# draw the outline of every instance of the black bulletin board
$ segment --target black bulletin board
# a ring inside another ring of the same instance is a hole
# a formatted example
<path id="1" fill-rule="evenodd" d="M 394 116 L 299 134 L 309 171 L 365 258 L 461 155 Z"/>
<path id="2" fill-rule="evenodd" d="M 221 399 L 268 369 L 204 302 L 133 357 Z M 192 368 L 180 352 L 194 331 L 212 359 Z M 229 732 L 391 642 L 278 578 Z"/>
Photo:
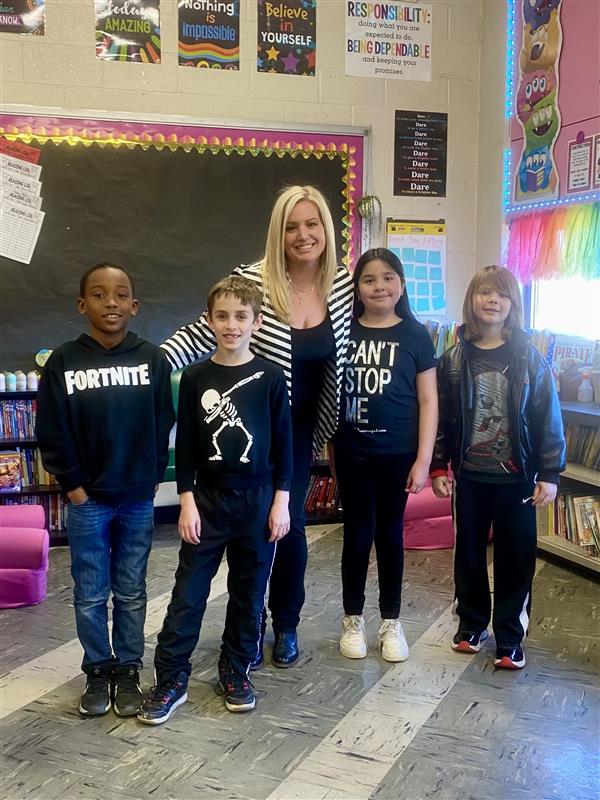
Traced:
<path id="1" fill-rule="evenodd" d="M 104 260 L 124 265 L 134 276 L 141 310 L 130 329 L 159 344 L 180 325 L 194 320 L 204 308 L 207 289 L 239 263 L 251 263 L 262 255 L 269 216 L 276 193 L 282 186 L 299 183 L 316 185 L 330 203 L 336 229 L 339 260 L 348 249 L 347 155 L 277 153 L 256 149 L 160 147 L 150 146 L 113 146 L 109 144 L 27 139 L 27 143 L 41 149 L 43 211 L 46 215 L 31 263 L 27 265 L 0 257 L 1 303 L 0 369 L 31 369 L 35 352 L 44 347 L 51 348 L 87 329 L 76 310 L 79 277 L 90 265 Z"/>

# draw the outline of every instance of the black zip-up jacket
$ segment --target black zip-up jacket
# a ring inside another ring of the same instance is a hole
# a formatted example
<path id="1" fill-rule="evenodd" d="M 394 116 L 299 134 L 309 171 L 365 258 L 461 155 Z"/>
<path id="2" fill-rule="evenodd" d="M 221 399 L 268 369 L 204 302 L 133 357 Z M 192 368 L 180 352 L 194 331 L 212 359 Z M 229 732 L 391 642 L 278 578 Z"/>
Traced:
<path id="1" fill-rule="evenodd" d="M 93 499 L 113 506 L 153 499 L 155 485 L 162 480 L 168 461 L 169 432 L 174 422 L 169 365 L 160 348 L 128 332 L 121 344 L 108 349 L 86 334 L 56 348 L 44 368 L 37 398 L 36 435 L 45 468 L 56 477 L 65 493 L 82 485 Z"/>
<path id="2" fill-rule="evenodd" d="M 559 400 L 549 366 L 537 349 L 530 344 L 524 331 L 516 330 L 511 337 L 515 360 L 509 376 L 509 411 L 514 453 L 526 478 L 558 484 L 559 474 L 566 467 L 566 448 Z M 459 342 L 445 351 L 439 360 L 437 369 L 439 404 L 438 432 L 430 470 L 430 475 L 445 474 L 449 461 L 455 476 L 459 474 L 469 441 L 473 409 L 473 381 L 464 334 L 465 325 L 458 330 Z"/>

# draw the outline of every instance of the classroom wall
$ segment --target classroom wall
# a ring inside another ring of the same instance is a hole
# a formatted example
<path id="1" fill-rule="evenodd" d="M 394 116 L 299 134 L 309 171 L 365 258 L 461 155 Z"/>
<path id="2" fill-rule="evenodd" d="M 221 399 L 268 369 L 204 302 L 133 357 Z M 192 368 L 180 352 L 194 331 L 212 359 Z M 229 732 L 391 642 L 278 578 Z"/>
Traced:
<path id="1" fill-rule="evenodd" d="M 47 33 L 43 38 L 0 34 L 3 103 L 118 113 L 124 111 L 143 114 L 188 115 L 199 119 L 238 120 L 272 123 L 355 126 L 371 126 L 371 163 L 367 189 L 381 197 L 385 216 L 446 219 L 448 228 L 448 316 L 459 316 L 464 290 L 483 253 L 494 251 L 497 231 L 494 221 L 500 189 L 491 161 L 502 156 L 495 151 L 499 134 L 492 122 L 498 78 L 486 50 L 504 39 L 503 0 L 430 0 L 433 7 L 432 79 L 431 83 L 345 77 L 344 72 L 344 33 L 343 0 L 319 0 L 317 23 L 317 74 L 314 78 L 256 73 L 255 65 L 256 31 L 256 2 L 241 0 L 241 68 L 239 72 L 180 68 L 177 63 L 177 0 L 161 0 L 163 64 L 151 65 L 103 62 L 95 59 L 93 0 L 47 0 Z M 396 108 L 449 112 L 447 198 L 394 198 L 392 194 L 394 115 Z M 495 141 L 482 145 L 482 132 Z M 478 202 L 479 194 L 485 199 L 485 209 Z M 503 106 L 501 91 L 497 107 Z"/>

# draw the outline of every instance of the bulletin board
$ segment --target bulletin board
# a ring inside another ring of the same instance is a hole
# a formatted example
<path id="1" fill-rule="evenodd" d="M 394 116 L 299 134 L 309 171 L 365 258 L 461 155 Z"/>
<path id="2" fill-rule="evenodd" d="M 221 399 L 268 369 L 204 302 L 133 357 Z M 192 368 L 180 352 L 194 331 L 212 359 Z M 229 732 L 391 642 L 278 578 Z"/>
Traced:
<path id="1" fill-rule="evenodd" d="M 80 274 L 96 262 L 109 261 L 124 265 L 134 276 L 141 309 L 131 329 L 158 344 L 179 326 L 196 319 L 205 306 L 207 289 L 239 263 L 251 263 L 262 256 L 268 222 L 276 193 L 285 185 L 313 184 L 323 192 L 333 213 L 339 262 L 353 264 L 360 241 L 360 220 L 354 209 L 363 192 L 363 162 L 366 132 L 328 133 L 211 126 L 186 122 L 116 120 L 69 116 L 57 117 L 0 113 L 0 138 L 40 148 L 43 224 L 29 265 L 0 257 L 2 289 L 0 333 L 0 361 L 3 369 L 29 368 L 37 351 L 76 337 L 85 327 L 75 308 Z"/>
<path id="2" fill-rule="evenodd" d="M 600 37 L 600 3 L 576 0 L 508 0 L 507 116 L 510 120 L 511 145 L 508 154 L 505 206 L 508 214 L 562 204 L 600 200 L 600 64 L 598 57 Z"/>
<path id="3" fill-rule="evenodd" d="M 411 308 L 420 316 L 443 316 L 446 312 L 446 226 L 444 220 L 431 221 L 388 219 L 386 225 L 386 246 L 397 255 L 403 265 L 406 282 L 406 290 Z"/>

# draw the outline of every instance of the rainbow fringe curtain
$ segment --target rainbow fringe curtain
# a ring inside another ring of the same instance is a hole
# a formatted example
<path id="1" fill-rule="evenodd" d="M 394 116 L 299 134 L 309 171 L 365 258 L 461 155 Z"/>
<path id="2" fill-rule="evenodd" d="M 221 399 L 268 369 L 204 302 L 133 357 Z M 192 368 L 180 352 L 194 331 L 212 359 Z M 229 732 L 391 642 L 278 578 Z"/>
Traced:
<path id="1" fill-rule="evenodd" d="M 580 277 L 590 280 L 600 278 L 600 203 L 556 207 L 552 210 L 515 216 L 509 222 L 510 230 L 506 265 L 522 283 L 553 278 Z"/>

